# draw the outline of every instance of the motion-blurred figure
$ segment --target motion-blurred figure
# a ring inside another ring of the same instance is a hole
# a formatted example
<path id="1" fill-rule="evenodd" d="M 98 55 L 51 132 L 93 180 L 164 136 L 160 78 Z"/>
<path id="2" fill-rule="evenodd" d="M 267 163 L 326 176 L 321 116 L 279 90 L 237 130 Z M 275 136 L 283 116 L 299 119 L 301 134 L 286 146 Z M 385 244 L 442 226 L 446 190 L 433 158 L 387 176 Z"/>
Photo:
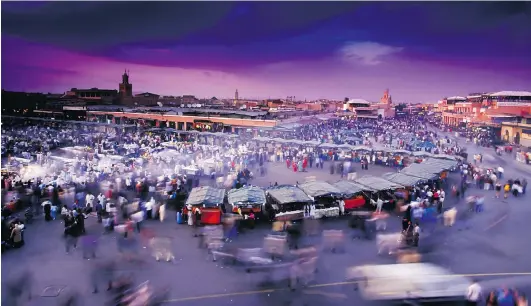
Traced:
<path id="1" fill-rule="evenodd" d="M 2 305 L 9 305 L 11 306 L 24 305 L 23 301 L 23 297 L 26 293 L 28 301 L 32 299 L 32 287 L 34 279 L 32 274 L 29 270 L 25 270 L 20 272 L 13 276 L 10 276 L 8 281 L 6 281 L 6 290 L 2 292 L 3 294 L 3 301 Z"/>
<path id="2" fill-rule="evenodd" d="M 90 272 L 90 278 L 91 284 L 93 288 L 93 293 L 98 293 L 99 289 L 99 284 L 103 283 L 107 285 L 107 291 L 111 290 L 113 286 L 112 282 L 116 271 L 116 262 L 112 260 L 101 260 L 99 261 L 95 261 Z"/>

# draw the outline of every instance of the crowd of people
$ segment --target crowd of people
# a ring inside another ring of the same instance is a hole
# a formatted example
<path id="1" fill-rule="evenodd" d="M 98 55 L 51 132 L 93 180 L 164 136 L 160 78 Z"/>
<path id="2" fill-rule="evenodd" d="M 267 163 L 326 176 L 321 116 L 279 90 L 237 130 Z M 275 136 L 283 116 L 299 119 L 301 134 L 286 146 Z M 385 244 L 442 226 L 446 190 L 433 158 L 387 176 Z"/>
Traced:
<path id="1" fill-rule="evenodd" d="M 2 242 L 16 248 L 24 245 L 24 224 L 20 218 L 13 217 L 20 208 L 30 206 L 37 214 L 43 211 L 45 221 L 62 220 L 64 224 L 65 249 L 67 253 L 78 246 L 78 241 L 81 236 L 84 258 L 94 258 L 98 241 L 93 235 L 86 235 L 85 221 L 92 216 L 96 217 L 106 233 L 118 229 L 125 239 L 141 231 L 143 220 L 156 219 L 164 221 L 167 208 L 171 206 L 184 215 L 190 225 L 196 225 L 200 213 L 184 205 L 185 194 L 193 188 L 207 183 L 226 188 L 237 188 L 249 183 L 255 175 L 266 175 L 268 162 L 285 163 L 287 168 L 296 172 L 307 172 L 314 168 L 329 167 L 331 174 L 338 173 L 342 178 L 355 171 L 358 163 L 361 170 L 368 170 L 369 164 L 403 168 L 417 159 L 408 153 L 390 154 L 384 152 L 395 150 L 418 151 L 436 154 L 463 155 L 465 149 L 456 141 L 428 130 L 424 123 L 414 119 L 380 121 L 376 122 L 337 118 L 300 126 L 282 133 L 276 131 L 260 132 L 264 136 L 303 140 L 317 142 L 315 146 L 296 144 L 261 144 L 246 136 L 232 137 L 228 134 L 216 135 L 204 135 L 200 133 L 185 133 L 181 134 L 140 130 L 102 130 L 92 126 L 75 127 L 70 124 L 55 122 L 37 125 L 14 119 L 2 123 L 2 155 L 4 159 L 1 184 L 4 202 L 2 209 Z M 451 188 L 453 195 L 463 199 L 471 186 L 496 192 L 495 198 L 524 195 L 528 181 L 524 178 L 505 179 L 503 168 L 489 169 L 482 166 L 482 158 L 474 156 L 474 163 L 462 163 L 460 181 Z M 426 214 L 439 215 L 443 213 L 446 194 L 442 184 L 430 184 L 416 187 L 406 200 L 408 204 L 402 226 L 404 231 L 411 231 L 416 246 L 419 242 L 421 222 Z M 467 134 L 476 143 L 486 146 L 488 134 Z M 366 150 L 337 149 L 346 144 L 367 146 Z M 234 225 L 225 231 L 231 239 L 234 235 Z M 321 144 L 335 144 L 336 148 L 328 148 Z M 381 211 L 382 203 L 374 205 Z"/>

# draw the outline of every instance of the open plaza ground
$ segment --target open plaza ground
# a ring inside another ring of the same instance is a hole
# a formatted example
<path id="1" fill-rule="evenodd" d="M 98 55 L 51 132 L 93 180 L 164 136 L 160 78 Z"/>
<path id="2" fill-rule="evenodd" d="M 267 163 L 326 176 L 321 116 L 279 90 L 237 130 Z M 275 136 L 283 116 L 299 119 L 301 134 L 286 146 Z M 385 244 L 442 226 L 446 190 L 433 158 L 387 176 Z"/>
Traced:
<path id="1" fill-rule="evenodd" d="M 169 296 L 165 302 L 169 304 L 204 305 L 211 302 L 220 305 L 279 305 L 283 304 L 296 305 L 365 305 L 355 290 L 355 284 L 345 280 L 345 272 L 348 267 L 369 264 L 395 263 L 397 259 L 386 255 L 377 255 L 377 248 L 374 240 L 351 239 L 347 219 L 326 220 L 322 224 L 322 229 L 342 229 L 348 235 L 344 252 L 319 252 L 318 272 L 308 287 L 293 291 L 288 290 L 286 283 L 262 284 L 264 275 L 260 273 L 247 273 L 242 269 L 214 262 L 204 249 L 199 248 L 192 227 L 175 223 L 175 212 L 169 212 L 164 223 L 153 220 L 145 221 L 144 227 L 154 232 L 156 236 L 169 238 L 175 259 L 173 263 L 155 261 L 149 249 L 139 245 L 134 252 L 144 260 L 141 264 L 120 262 L 119 273 L 132 274 L 137 284 L 148 280 L 157 288 L 169 288 Z M 531 263 L 528 252 L 531 248 L 531 240 L 526 239 L 526 233 L 530 228 L 531 207 L 527 196 L 515 198 L 511 196 L 508 200 L 494 199 L 494 192 L 471 188 L 467 194 L 485 196 L 485 208 L 484 212 L 468 215 L 458 214 L 456 226 L 444 228 L 445 234 L 440 240 L 436 249 L 426 259 L 455 273 L 462 274 L 501 286 L 513 282 L 519 282 L 525 285 L 531 277 Z M 34 281 L 32 288 L 34 297 L 29 305 L 56 305 L 70 293 L 76 293 L 85 305 L 103 305 L 108 298 L 104 290 L 97 294 L 92 293 L 90 276 L 97 262 L 120 258 L 117 246 L 117 233 L 102 234 L 103 230 L 94 217 L 90 217 L 86 222 L 87 233 L 97 239 L 98 247 L 95 260 L 83 260 L 81 246 L 69 254 L 65 254 L 62 223 L 58 220 L 48 223 L 38 220 L 28 226 L 25 235 L 26 247 L 2 254 L 2 280 L 8 280 L 28 269 L 33 273 Z M 266 176 L 254 178 L 252 184 L 265 187 L 271 184 L 291 184 L 304 181 L 306 176 L 315 176 L 319 179 L 333 182 L 340 179 L 339 174 L 330 175 L 329 163 L 322 170 L 313 168 L 304 173 L 297 172 L 287 169 L 284 163 L 269 163 Z M 254 229 L 241 234 L 232 242 L 235 247 L 261 247 L 264 237 L 271 229 L 265 225 L 260 225 Z M 492 158 L 485 161 L 494 165 L 504 164 L 506 177 L 522 177 L 526 170 L 521 170 L 514 162 L 492 154 Z M 358 177 L 367 174 L 379 176 L 393 169 L 381 166 L 373 166 L 363 171 L 357 167 Z M 400 228 L 400 216 L 390 216 L 386 232 L 398 232 Z M 444 205 L 457 207 L 464 211 L 464 201 L 449 196 Z M 449 187 L 457 175 L 451 174 Z M 312 244 L 319 245 L 319 239 L 315 238 Z"/>

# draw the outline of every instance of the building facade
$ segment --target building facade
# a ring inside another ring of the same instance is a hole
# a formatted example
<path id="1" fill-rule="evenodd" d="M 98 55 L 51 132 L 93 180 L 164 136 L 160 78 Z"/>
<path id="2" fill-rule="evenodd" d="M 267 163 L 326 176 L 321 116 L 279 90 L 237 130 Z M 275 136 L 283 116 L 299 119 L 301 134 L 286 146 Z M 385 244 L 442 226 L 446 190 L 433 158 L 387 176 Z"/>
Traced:
<path id="1" fill-rule="evenodd" d="M 502 139 L 507 142 L 513 142 L 527 147 L 531 147 L 531 117 L 525 117 L 520 120 L 520 122 L 502 122 L 501 127 Z"/>
<path id="2" fill-rule="evenodd" d="M 118 95 L 118 91 L 109 89 L 100 89 L 96 88 L 84 89 L 73 88 L 66 92 L 64 96 L 59 99 L 81 99 L 95 104 L 100 103 L 107 104 L 115 102 Z"/>
<path id="3" fill-rule="evenodd" d="M 466 97 L 450 97 L 442 100 L 439 104 L 439 108 L 442 112 L 442 119 L 445 124 L 455 126 L 462 124 L 473 123 L 480 123 L 500 125 L 502 121 L 514 121 L 524 116 L 531 114 L 531 92 L 517 91 L 501 91 L 501 92 L 482 94 L 472 94 Z"/>

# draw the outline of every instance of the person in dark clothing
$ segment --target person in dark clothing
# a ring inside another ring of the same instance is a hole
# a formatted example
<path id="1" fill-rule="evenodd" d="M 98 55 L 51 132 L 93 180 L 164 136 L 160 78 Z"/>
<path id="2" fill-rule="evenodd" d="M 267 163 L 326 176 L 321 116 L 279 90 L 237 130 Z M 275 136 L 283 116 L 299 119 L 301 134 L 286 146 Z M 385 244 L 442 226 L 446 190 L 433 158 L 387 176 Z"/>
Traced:
<path id="1" fill-rule="evenodd" d="M 70 252 L 71 247 L 77 248 L 77 244 L 79 233 L 79 226 L 76 220 L 76 218 L 71 215 L 68 215 L 65 219 L 65 227 L 64 231 L 65 239 L 65 249 L 66 253 Z"/>
<path id="2" fill-rule="evenodd" d="M 98 201 L 98 203 L 96 205 L 97 221 L 98 223 L 102 223 L 102 220 L 103 208 L 102 204 Z"/>
<path id="3" fill-rule="evenodd" d="M 85 218 L 83 214 L 81 213 L 81 209 L 78 209 L 77 214 L 75 218 L 78 226 L 79 232 L 79 234 L 85 234 L 86 231 L 85 230 L 84 220 Z"/>
<path id="4" fill-rule="evenodd" d="M 51 203 L 47 202 L 44 206 L 44 213 L 45 221 L 48 222 L 52 220 L 53 219 L 51 215 Z"/>
<path id="5" fill-rule="evenodd" d="M 403 231 L 407 231 L 410 225 L 410 220 L 408 218 L 404 217 L 402 221 L 402 229 Z"/>

